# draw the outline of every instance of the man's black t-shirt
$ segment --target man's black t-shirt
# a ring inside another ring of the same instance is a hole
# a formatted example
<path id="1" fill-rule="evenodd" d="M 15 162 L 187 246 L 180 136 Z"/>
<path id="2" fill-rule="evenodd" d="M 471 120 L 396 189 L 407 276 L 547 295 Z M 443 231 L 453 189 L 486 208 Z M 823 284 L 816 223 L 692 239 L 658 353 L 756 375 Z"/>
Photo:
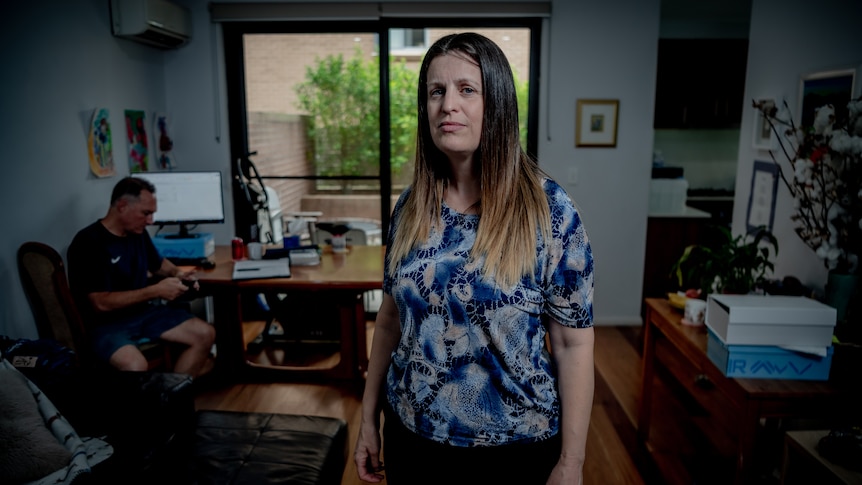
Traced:
<path id="1" fill-rule="evenodd" d="M 145 303 L 109 312 L 96 312 L 92 307 L 87 297 L 88 293 L 107 291 L 125 291 L 143 288 L 148 284 L 149 274 L 154 273 L 160 268 L 162 259 L 146 231 L 139 235 L 133 233 L 123 237 L 114 235 L 103 226 L 99 220 L 78 232 L 67 250 L 70 286 L 80 311 L 86 323 L 103 324 L 139 312 L 149 304 Z"/>

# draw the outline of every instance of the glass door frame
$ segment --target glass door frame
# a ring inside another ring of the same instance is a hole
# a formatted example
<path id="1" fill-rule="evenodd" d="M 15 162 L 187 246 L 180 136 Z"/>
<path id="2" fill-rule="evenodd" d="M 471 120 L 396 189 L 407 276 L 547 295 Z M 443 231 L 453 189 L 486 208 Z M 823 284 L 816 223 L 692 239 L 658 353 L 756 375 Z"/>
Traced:
<path id="1" fill-rule="evenodd" d="M 377 33 L 379 49 L 380 156 L 378 176 L 347 176 L 327 177 L 310 175 L 304 176 L 274 176 L 261 174 L 261 179 L 306 179 L 379 180 L 381 204 L 380 218 L 383 244 L 387 244 L 391 210 L 392 180 L 390 161 L 391 156 L 389 66 L 389 29 L 402 28 L 448 28 L 462 30 L 481 28 L 530 28 L 529 93 L 527 123 L 527 152 L 535 158 L 538 145 L 538 129 L 539 83 L 542 18 L 459 19 L 443 18 L 422 19 L 386 18 L 374 21 L 341 21 L 289 22 L 281 21 L 231 22 L 222 24 L 227 97 L 229 146 L 231 159 L 230 174 L 236 233 L 245 240 L 251 239 L 251 226 L 258 221 L 240 209 L 248 204 L 239 184 L 237 161 L 249 156 L 250 151 L 247 127 L 245 71 L 243 36 L 247 34 L 348 33 Z"/>

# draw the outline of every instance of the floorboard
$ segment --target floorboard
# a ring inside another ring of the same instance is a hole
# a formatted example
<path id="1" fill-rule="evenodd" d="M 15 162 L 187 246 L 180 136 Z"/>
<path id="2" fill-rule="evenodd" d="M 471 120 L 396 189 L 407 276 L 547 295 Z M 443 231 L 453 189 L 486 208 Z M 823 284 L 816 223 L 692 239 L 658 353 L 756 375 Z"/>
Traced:
<path id="1" fill-rule="evenodd" d="M 596 326 L 595 361 L 596 365 L 596 389 L 587 441 L 587 462 L 585 466 L 585 485 L 715 484 L 728 482 L 734 466 L 726 451 L 705 439 L 701 429 L 719 426 L 708 417 L 698 415 L 697 404 L 680 397 L 680 391 L 657 377 L 654 383 L 654 415 L 651 433 L 652 449 L 648 450 L 638 444 L 635 427 L 641 375 L 641 327 Z M 350 448 L 343 478 L 342 485 L 360 485 L 352 457 L 360 417 L 361 403 L 361 388 L 351 383 L 275 382 L 250 382 L 202 391 L 196 398 L 197 409 L 217 409 L 252 412 L 273 412 L 338 417 L 348 422 Z M 246 327 L 244 332 L 249 342 L 256 336 L 254 328 Z M 374 327 L 369 325 L 369 340 Z M 269 357 L 277 354 L 261 352 Z M 263 327 L 257 324 L 257 333 Z"/>

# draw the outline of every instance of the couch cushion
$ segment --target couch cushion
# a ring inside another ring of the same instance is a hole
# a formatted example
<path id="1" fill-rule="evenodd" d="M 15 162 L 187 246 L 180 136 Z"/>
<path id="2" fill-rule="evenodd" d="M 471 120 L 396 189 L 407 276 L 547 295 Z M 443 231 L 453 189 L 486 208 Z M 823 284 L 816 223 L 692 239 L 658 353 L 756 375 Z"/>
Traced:
<path id="1" fill-rule="evenodd" d="M 194 474 L 201 483 L 259 484 L 276 483 L 307 484 L 339 484 L 344 470 L 347 452 L 347 425 L 343 420 L 327 417 L 299 415 L 218 411 L 198 411 L 194 445 Z"/>
<path id="2" fill-rule="evenodd" d="M 27 482 L 40 478 L 68 465 L 72 455 L 47 427 L 46 420 L 57 419 L 59 415 L 42 418 L 37 401 L 38 394 L 34 395 L 25 378 L 17 370 L 0 367 L 0 482 L 13 484 Z"/>

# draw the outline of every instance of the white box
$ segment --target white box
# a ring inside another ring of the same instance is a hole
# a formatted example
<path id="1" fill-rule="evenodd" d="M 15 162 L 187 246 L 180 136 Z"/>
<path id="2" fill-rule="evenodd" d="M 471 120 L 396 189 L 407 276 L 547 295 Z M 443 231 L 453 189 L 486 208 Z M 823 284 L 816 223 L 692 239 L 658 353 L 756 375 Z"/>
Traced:
<path id="1" fill-rule="evenodd" d="M 712 295 L 708 297 L 706 324 L 725 344 L 762 345 L 814 346 L 826 347 L 831 345 L 834 327 L 836 323 L 836 309 L 807 297 L 787 296 L 736 295 Z"/>

